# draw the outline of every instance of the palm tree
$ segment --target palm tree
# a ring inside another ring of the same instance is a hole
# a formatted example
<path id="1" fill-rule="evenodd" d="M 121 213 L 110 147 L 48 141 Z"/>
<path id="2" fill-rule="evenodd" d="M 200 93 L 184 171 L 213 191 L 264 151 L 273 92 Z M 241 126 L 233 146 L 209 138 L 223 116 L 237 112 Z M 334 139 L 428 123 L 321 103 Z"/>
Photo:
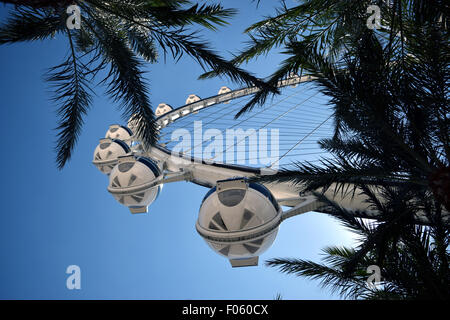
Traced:
<path id="1" fill-rule="evenodd" d="M 288 57 L 282 61 L 278 69 L 269 76 L 267 83 L 273 85 L 293 73 L 300 73 L 304 66 L 296 53 L 300 47 L 328 57 L 332 62 L 341 62 L 345 55 L 353 51 L 356 43 L 367 30 L 367 21 L 370 16 L 366 9 L 371 5 L 376 4 L 381 9 L 382 27 L 375 31 L 377 38 L 388 47 L 392 60 L 397 60 L 399 53 L 403 52 L 405 35 L 412 25 L 420 25 L 430 21 L 439 22 L 447 29 L 450 9 L 449 1 L 439 0 L 360 0 L 356 1 L 340 0 L 300 0 L 298 5 L 288 8 L 284 1 L 280 1 L 281 7 L 277 10 L 275 15 L 267 17 L 244 30 L 249 36 L 248 45 L 243 51 L 239 52 L 231 62 L 238 66 L 278 48 Z M 236 118 L 258 105 L 263 105 L 268 96 L 275 93 L 268 90 L 261 90 L 237 113 Z M 216 76 L 216 72 L 212 71 L 201 75 L 203 79 Z"/>
<path id="2" fill-rule="evenodd" d="M 220 5 L 198 5 L 185 0 L 101 0 L 67 1 L 35 0 L 31 1 L 1 0 L 0 2 L 15 4 L 6 22 L 0 25 L 0 44 L 8 44 L 25 41 L 44 40 L 60 33 L 67 37 L 69 51 L 67 57 L 62 63 L 50 69 L 46 78 L 54 87 L 55 94 L 54 99 L 60 105 L 58 111 L 59 117 L 57 151 L 57 165 L 61 169 L 70 158 L 83 124 L 83 118 L 92 103 L 90 86 L 101 70 L 106 70 L 106 76 L 99 82 L 106 85 L 108 95 L 121 104 L 124 116 L 128 118 L 134 114 L 141 119 L 138 133 L 147 145 L 153 144 L 157 138 L 153 112 L 147 95 L 148 89 L 142 69 L 144 62 L 155 63 L 158 59 L 158 48 L 165 54 L 170 54 L 177 59 L 186 54 L 192 57 L 205 68 L 248 85 L 256 85 L 267 90 L 274 90 L 255 77 L 223 59 L 209 48 L 208 43 L 199 38 L 198 34 L 189 30 L 189 26 L 196 25 L 215 30 L 217 26 L 226 25 L 226 19 L 232 16 L 236 10 L 225 9 Z M 68 17 L 66 11 L 69 4 L 77 4 L 81 11 L 81 29 L 69 29 L 66 24 Z"/>
<path id="3" fill-rule="evenodd" d="M 436 231 L 429 228 L 419 227 L 408 230 L 397 243 L 393 243 L 386 248 L 385 256 L 380 273 L 380 283 L 370 283 L 368 267 L 378 265 L 377 252 L 371 251 L 358 261 L 351 273 L 346 271 L 346 267 L 354 258 L 356 251 L 352 248 L 332 246 L 324 249 L 324 263 L 318 263 L 311 261 L 299 259 L 272 259 L 266 262 L 266 265 L 279 268 L 281 272 L 320 281 L 322 287 L 330 289 L 341 296 L 347 298 L 371 300 L 405 299 L 436 300 L 446 300 L 450 299 L 448 263 L 449 256 L 441 253 L 438 248 L 440 241 L 448 241 L 448 233 L 446 238 L 434 238 L 430 235 Z M 370 232 L 370 225 L 365 225 L 365 230 L 355 228 L 354 232 L 363 233 L 367 237 Z"/>
<path id="4" fill-rule="evenodd" d="M 312 192 L 324 205 L 320 210 L 331 215 L 361 237 L 357 248 L 341 248 L 333 247 L 325 249 L 325 264 L 293 259 L 271 259 L 267 265 L 280 267 L 282 271 L 320 280 L 324 286 L 329 286 L 344 296 L 355 298 L 380 299 L 450 299 L 449 242 L 449 230 L 450 192 L 448 178 L 450 174 L 450 107 L 449 99 L 450 65 L 449 33 L 443 21 L 432 19 L 418 21 L 405 19 L 409 22 L 403 26 L 403 44 L 394 51 L 392 41 L 385 41 L 374 31 L 367 29 L 350 43 L 352 50 L 344 52 L 339 60 L 298 42 L 291 42 L 289 52 L 306 73 L 317 78 L 316 82 L 322 93 L 330 97 L 334 110 L 335 131 L 333 137 L 319 142 L 322 148 L 330 152 L 335 158 L 323 160 L 321 165 L 306 163 L 295 163 L 292 168 L 286 168 L 271 176 L 259 177 L 260 182 L 292 182 L 302 192 Z M 322 195 L 332 183 L 337 186 L 336 192 L 342 192 L 351 197 L 357 191 L 367 196 L 369 208 L 380 212 L 376 222 L 366 222 Z M 384 282 L 382 288 L 375 290 L 366 287 L 367 269 L 371 265 L 379 265 Z M 425 226 L 417 226 L 419 214 L 426 216 Z"/>

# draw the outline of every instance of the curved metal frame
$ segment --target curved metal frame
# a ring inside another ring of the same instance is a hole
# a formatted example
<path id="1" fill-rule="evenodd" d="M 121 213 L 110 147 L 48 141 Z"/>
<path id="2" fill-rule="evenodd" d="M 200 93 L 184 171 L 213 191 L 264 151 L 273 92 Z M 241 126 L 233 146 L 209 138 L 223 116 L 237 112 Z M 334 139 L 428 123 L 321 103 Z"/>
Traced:
<path id="1" fill-rule="evenodd" d="M 175 109 L 163 115 L 156 119 L 159 130 L 165 127 L 173 122 L 190 114 L 219 103 L 224 103 L 234 99 L 253 94 L 261 90 L 257 87 L 252 87 L 248 88 L 245 88 L 233 90 L 229 92 L 203 99 L 190 104 L 185 105 Z M 279 88 L 291 85 L 297 85 L 303 82 L 308 82 L 314 79 L 312 76 L 295 76 L 278 82 L 277 87 Z"/>

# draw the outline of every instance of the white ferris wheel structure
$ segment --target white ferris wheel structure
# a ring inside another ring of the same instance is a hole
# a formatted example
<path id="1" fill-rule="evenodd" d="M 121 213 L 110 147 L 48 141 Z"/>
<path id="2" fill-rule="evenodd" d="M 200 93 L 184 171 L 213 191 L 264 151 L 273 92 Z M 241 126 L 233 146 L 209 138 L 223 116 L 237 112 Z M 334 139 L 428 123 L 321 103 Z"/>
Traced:
<path id="1" fill-rule="evenodd" d="M 279 168 L 296 161 L 306 161 L 320 164 L 327 155 L 316 143 L 321 139 L 330 137 L 332 130 L 332 114 L 328 99 L 312 85 L 311 76 L 292 76 L 277 83 L 281 93 L 268 102 L 237 120 L 233 117 L 259 89 L 255 87 L 232 90 L 226 87 L 221 87 L 217 95 L 203 99 L 194 94 L 189 95 L 184 106 L 176 108 L 164 103 L 159 105 L 155 112 L 160 138 L 156 145 L 145 150 L 136 134 L 137 121 L 130 119 L 127 126 L 111 125 L 106 134 L 95 150 L 93 163 L 100 171 L 109 176 L 108 190 L 118 202 L 127 207 L 133 213 L 146 213 L 149 205 L 155 201 L 164 184 L 181 181 L 187 181 L 209 188 L 201 204 L 199 215 L 195 228 L 199 234 L 214 251 L 228 259 L 233 267 L 253 266 L 258 264 L 258 256 L 268 249 L 275 239 L 280 224 L 290 218 L 311 211 L 326 212 L 327 208 L 312 194 L 299 192 L 299 187 L 286 182 L 260 184 L 251 179 L 263 175 L 273 174 Z M 377 219 L 379 213 L 370 208 L 365 196 L 357 188 L 350 194 L 337 190 L 336 185 L 331 185 L 325 193 L 326 197 L 362 218 Z M 222 141 L 234 129 L 241 132 L 230 141 Z M 416 215 L 416 221 L 421 224 L 427 224 L 426 216 Z M 179 143 L 181 135 L 191 138 L 188 144 Z M 267 157 L 268 152 L 276 146 L 275 156 Z M 200 125 L 200 137 L 195 137 Z M 205 157 L 205 149 L 209 151 Z"/>

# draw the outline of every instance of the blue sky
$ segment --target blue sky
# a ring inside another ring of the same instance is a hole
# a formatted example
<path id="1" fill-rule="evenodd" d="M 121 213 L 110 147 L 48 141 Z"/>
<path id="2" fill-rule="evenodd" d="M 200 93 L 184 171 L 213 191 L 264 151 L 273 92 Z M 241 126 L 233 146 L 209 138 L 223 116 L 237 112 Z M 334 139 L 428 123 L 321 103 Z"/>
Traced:
<path id="1" fill-rule="evenodd" d="M 278 292 L 286 299 L 321 299 L 338 298 L 319 288 L 319 283 L 282 274 L 262 264 L 266 259 L 277 257 L 295 257 L 319 261 L 321 248 L 330 245 L 350 245 L 353 237 L 331 218 L 318 213 L 309 213 L 293 218 L 281 226 L 275 243 L 260 259 L 259 267 L 232 269 L 227 260 L 215 254 L 195 231 L 195 224 L 200 203 L 208 189 L 184 182 L 165 185 L 161 194 L 145 215 L 131 215 L 127 209 L 118 204 L 106 190 L 108 179 L 91 164 L 93 150 L 111 123 L 123 123 L 118 107 L 105 96 L 103 87 L 92 87 L 97 94 L 88 115 L 73 158 L 61 172 L 56 169 L 54 152 L 56 119 L 55 106 L 50 100 L 51 92 L 43 77 L 45 69 L 62 62 L 67 50 L 66 39 L 60 36 L 50 41 L 18 44 L 0 47 L 0 117 L 3 121 L 0 129 L 3 145 L 0 160 L 2 171 L 0 230 L 0 299 L 273 299 Z M 182 105 L 189 94 L 194 93 L 202 97 L 214 95 L 223 84 L 236 89 L 237 85 L 222 79 L 196 80 L 203 70 L 190 58 L 185 56 L 177 64 L 168 56 L 167 61 L 148 66 L 146 75 L 150 88 L 150 99 L 155 107 L 162 101 L 176 107 Z M 252 1 L 225 1 L 226 6 L 238 8 L 240 13 L 231 20 L 230 26 L 221 28 L 219 33 L 203 32 L 218 51 L 227 57 L 243 47 L 246 36 L 241 33 L 249 24 L 274 11 L 275 0 L 257 7 Z M 280 55 L 272 54 L 245 66 L 259 76 L 268 76 L 280 60 Z M 81 290 L 67 290 L 65 269 L 72 263 L 81 267 Z M 0 20 L 4 21 L 7 9 L 0 5 Z"/>

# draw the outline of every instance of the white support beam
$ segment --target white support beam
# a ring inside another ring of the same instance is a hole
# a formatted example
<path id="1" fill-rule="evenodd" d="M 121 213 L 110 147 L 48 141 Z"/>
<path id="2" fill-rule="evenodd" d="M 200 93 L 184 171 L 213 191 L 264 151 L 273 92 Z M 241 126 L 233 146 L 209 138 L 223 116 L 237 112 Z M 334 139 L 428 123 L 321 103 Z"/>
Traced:
<path id="1" fill-rule="evenodd" d="M 283 212 L 282 215 L 282 220 L 284 220 L 297 215 L 316 210 L 320 206 L 320 202 L 318 201 L 314 195 L 307 195 L 309 196 L 302 197 L 304 200 L 293 208 Z"/>

